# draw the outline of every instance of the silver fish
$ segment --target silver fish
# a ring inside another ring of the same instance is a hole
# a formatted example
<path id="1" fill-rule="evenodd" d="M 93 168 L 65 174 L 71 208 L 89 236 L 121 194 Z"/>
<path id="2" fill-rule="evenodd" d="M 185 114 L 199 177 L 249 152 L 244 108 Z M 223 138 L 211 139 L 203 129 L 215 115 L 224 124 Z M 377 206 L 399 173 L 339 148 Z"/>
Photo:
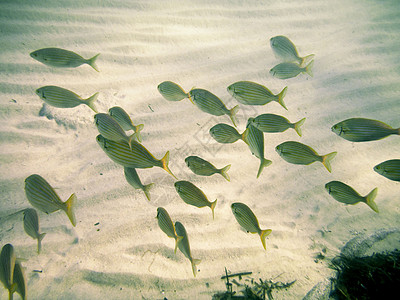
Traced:
<path id="1" fill-rule="evenodd" d="M 258 233 L 260 237 L 263 247 L 266 251 L 266 246 L 265 239 L 272 231 L 271 229 L 261 230 L 259 223 L 257 218 L 249 207 L 245 203 L 236 202 L 231 205 L 232 212 L 236 219 L 239 224 L 248 232 L 254 233 Z"/>
<path id="2" fill-rule="evenodd" d="M 189 242 L 188 236 L 185 228 L 182 223 L 176 221 L 175 226 L 175 227 L 177 235 L 182 237 L 182 239 L 179 243 L 178 246 L 180 250 L 189 260 L 191 264 L 194 277 L 196 277 L 197 270 L 196 266 L 202 261 L 199 259 L 195 259 L 192 257 Z"/>
<path id="3" fill-rule="evenodd" d="M 347 140 L 355 142 L 361 142 L 378 140 L 386 137 L 393 134 L 396 135 L 400 135 L 400 128 L 395 129 L 388 125 L 380 121 L 370 119 L 362 118 L 351 118 L 340 122 L 332 126 L 331 130 L 339 136 Z"/>
<path id="4" fill-rule="evenodd" d="M 298 65 L 294 63 L 281 63 L 277 65 L 270 70 L 270 74 L 275 77 L 281 79 L 287 79 L 295 77 L 301 73 L 306 73 L 313 78 L 313 74 L 312 69 L 314 61 L 312 61 L 305 67 L 301 67 Z"/>
<path id="5" fill-rule="evenodd" d="M 160 228 L 168 237 L 176 239 L 175 240 L 175 247 L 174 252 L 175 254 L 179 243 L 183 238 L 182 236 L 178 236 L 176 232 L 175 227 L 168 213 L 164 208 L 158 206 L 157 210 L 157 214 L 158 224 Z"/>
<path id="6" fill-rule="evenodd" d="M 73 226 L 76 226 L 76 220 L 74 212 L 75 203 L 77 198 L 75 194 L 72 194 L 66 202 L 62 202 L 60 198 L 54 190 L 44 178 L 37 174 L 33 174 L 25 179 L 25 190 L 26 196 L 31 205 L 40 210 L 48 214 L 56 211 L 61 210 L 65 211 Z"/>
<path id="7" fill-rule="evenodd" d="M 379 211 L 377 206 L 374 200 L 376 197 L 378 190 L 377 188 L 373 189 L 369 194 L 364 197 L 362 196 L 351 187 L 346 184 L 342 182 L 336 181 L 331 181 L 325 185 L 325 188 L 332 197 L 339 202 L 352 205 L 362 202 L 366 203 L 371 209 L 378 213 Z"/>
<path id="8" fill-rule="evenodd" d="M 14 248 L 11 244 L 5 244 L 2 248 L 0 255 L 0 280 L 3 284 L 5 288 L 9 290 L 9 299 L 12 299 L 13 295 L 17 287 L 15 282 L 14 284 L 14 271 L 15 267 L 16 259 Z"/>
<path id="9" fill-rule="evenodd" d="M 272 101 L 277 101 L 283 108 L 287 109 L 283 100 L 286 94 L 287 88 L 286 86 L 280 93 L 276 95 L 272 93 L 269 89 L 262 85 L 254 82 L 246 81 L 241 81 L 231 84 L 227 89 L 229 94 L 233 97 L 239 102 L 246 105 L 264 105 Z"/>
<path id="10" fill-rule="evenodd" d="M 25 232 L 34 239 L 37 239 L 38 243 L 37 248 L 37 252 L 40 253 L 41 249 L 41 242 L 44 237 L 45 237 L 46 233 L 39 233 L 39 218 L 37 213 L 35 209 L 29 208 L 24 210 L 24 220 L 23 218 Z"/>
<path id="11" fill-rule="evenodd" d="M 179 101 L 185 98 L 188 98 L 188 94 L 184 92 L 184 90 L 177 84 L 173 82 L 169 81 L 165 81 L 161 83 L 160 83 L 157 88 L 160 93 L 166 100 L 171 101 Z"/>
<path id="12" fill-rule="evenodd" d="M 25 272 L 20 262 L 16 261 L 14 271 L 13 281 L 16 285 L 16 292 L 21 296 L 22 300 L 26 300 L 27 298 L 27 281 L 26 277 Z"/>
<path id="13" fill-rule="evenodd" d="M 155 166 L 162 168 L 175 178 L 175 175 L 171 171 L 168 166 L 169 162 L 169 152 L 168 150 L 162 159 L 158 160 L 141 144 L 135 141 L 132 141 L 131 149 L 127 142 L 116 142 L 105 138 L 101 135 L 99 135 L 95 138 L 98 144 L 111 160 L 125 167 L 136 168 L 151 168 Z"/>
<path id="14" fill-rule="evenodd" d="M 211 128 L 209 131 L 210 134 L 217 142 L 222 143 L 233 143 L 240 139 L 243 139 L 243 135 L 238 132 L 235 128 L 227 124 L 221 123 L 219 123 Z"/>
<path id="15" fill-rule="evenodd" d="M 52 106 L 59 108 L 72 108 L 77 106 L 81 104 L 84 104 L 90 107 L 93 111 L 97 113 L 97 109 L 94 103 L 97 99 L 99 93 L 96 93 L 87 99 L 83 99 L 72 91 L 60 87 L 54 86 L 44 86 L 37 89 L 36 93 L 43 101 Z"/>
<path id="16" fill-rule="evenodd" d="M 46 65 L 54 67 L 72 68 L 77 67 L 83 64 L 88 64 L 94 69 L 99 72 L 98 68 L 95 62 L 98 57 L 100 53 L 89 59 L 85 59 L 81 56 L 71 51 L 63 49 L 57 48 L 43 48 L 30 53 L 30 56 L 36 60 Z"/>
<path id="17" fill-rule="evenodd" d="M 295 123 L 291 123 L 289 120 L 282 116 L 274 114 L 262 114 L 253 119 L 252 120 L 251 125 L 264 132 L 272 133 L 283 132 L 290 128 L 292 128 L 296 131 L 299 136 L 302 136 L 302 132 L 300 127 L 304 124 L 306 118 L 304 118 L 299 121 Z"/>
<path id="18" fill-rule="evenodd" d="M 142 143 L 142 140 L 140 132 L 143 128 L 144 126 L 143 124 L 135 125 L 133 123 L 130 117 L 126 111 L 123 108 L 116 106 L 111 108 L 110 107 L 109 112 L 110 116 L 114 118 L 118 123 L 125 131 L 130 130 L 132 129 L 136 134 L 137 140 Z"/>
<path id="19" fill-rule="evenodd" d="M 176 190 L 178 194 L 185 203 L 201 208 L 206 206 L 210 207 L 212 211 L 213 218 L 214 220 L 214 210 L 217 203 L 217 200 L 213 201 L 215 202 L 210 202 L 207 198 L 205 194 L 197 187 L 195 185 L 188 181 L 177 181 L 174 185 Z"/>
<path id="20" fill-rule="evenodd" d="M 322 162 L 328 171 L 331 172 L 331 168 L 330 161 L 336 156 L 337 152 L 333 152 L 326 155 L 321 156 L 315 152 L 315 150 L 308 146 L 304 144 L 298 142 L 292 141 L 288 141 L 276 146 L 276 150 L 281 157 L 286 161 L 293 164 L 308 165 L 312 163 L 317 161 Z"/>
<path id="21" fill-rule="evenodd" d="M 223 168 L 219 169 L 218 169 L 213 165 L 209 162 L 197 156 L 190 156 L 185 158 L 185 161 L 187 165 L 193 172 L 194 173 L 201 176 L 210 176 L 217 173 L 221 174 L 227 181 L 230 181 L 229 174 L 228 176 L 227 171 L 230 169 L 231 165 L 228 165 Z"/>
<path id="22" fill-rule="evenodd" d="M 400 181 L 400 159 L 391 159 L 393 160 L 388 160 L 377 165 L 373 168 L 375 172 L 391 180 L 396 181 Z"/>
<path id="23" fill-rule="evenodd" d="M 149 202 L 150 200 L 150 189 L 153 187 L 154 183 L 146 184 L 148 185 L 143 185 L 139 177 L 135 168 L 125 167 L 124 168 L 124 174 L 126 179 L 128 183 L 136 189 L 141 189 L 144 193 Z"/>
<path id="24" fill-rule="evenodd" d="M 307 61 L 313 57 L 314 57 L 314 53 L 304 57 L 300 57 L 296 48 L 294 44 L 287 37 L 283 36 L 275 36 L 270 39 L 270 45 L 276 56 L 280 58 L 285 62 L 295 62 L 299 64 L 300 65 L 302 65 Z"/>
<path id="25" fill-rule="evenodd" d="M 231 109 L 227 109 L 223 102 L 215 95 L 208 91 L 203 89 L 192 89 L 188 94 L 193 103 L 195 103 L 198 108 L 203 111 L 210 114 L 217 116 L 228 115 L 235 127 L 237 123 L 236 116 L 237 113 L 240 106 L 236 106 Z"/>

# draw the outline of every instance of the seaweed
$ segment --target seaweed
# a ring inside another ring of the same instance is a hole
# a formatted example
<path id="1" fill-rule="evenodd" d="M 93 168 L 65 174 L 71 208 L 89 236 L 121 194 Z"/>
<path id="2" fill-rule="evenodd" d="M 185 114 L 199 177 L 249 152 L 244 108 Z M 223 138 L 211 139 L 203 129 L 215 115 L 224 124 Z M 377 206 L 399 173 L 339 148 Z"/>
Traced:
<path id="1" fill-rule="evenodd" d="M 272 300 L 273 298 L 272 291 L 275 289 L 280 290 L 289 288 L 296 280 L 288 283 L 274 282 L 273 279 L 266 280 L 262 280 L 261 278 L 257 281 L 253 278 L 246 278 L 244 283 L 241 283 L 234 279 L 230 282 L 229 278 L 238 277 L 239 281 L 241 281 L 243 276 L 251 275 L 253 272 L 244 272 L 232 274 L 228 274 L 226 267 L 225 270 L 225 276 L 220 277 L 225 280 L 226 291 L 217 293 L 213 295 L 212 299 L 215 300 L 247 299 L 252 300 L 263 300 L 267 299 Z M 232 283 L 241 288 L 240 293 L 243 295 L 236 295 L 236 291 L 233 291 L 233 285 Z"/>
<path id="2" fill-rule="evenodd" d="M 375 253 L 370 256 L 359 257 L 355 256 L 346 256 L 342 254 L 332 260 L 330 267 L 338 272 L 335 278 L 331 278 L 332 286 L 330 295 L 336 299 L 390 299 L 398 292 L 398 287 L 400 284 L 400 251 L 397 249 L 391 252 Z"/>

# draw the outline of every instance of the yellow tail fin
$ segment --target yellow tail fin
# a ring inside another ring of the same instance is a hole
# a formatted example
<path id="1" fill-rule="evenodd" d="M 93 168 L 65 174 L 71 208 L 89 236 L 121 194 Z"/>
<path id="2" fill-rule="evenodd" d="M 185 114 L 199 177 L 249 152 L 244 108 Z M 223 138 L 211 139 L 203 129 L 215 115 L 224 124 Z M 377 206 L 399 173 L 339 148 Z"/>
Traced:
<path id="1" fill-rule="evenodd" d="M 227 172 L 230 169 L 231 165 L 230 163 L 229 165 L 228 165 L 223 168 L 219 170 L 220 174 L 228 181 L 230 181 L 230 178 Z"/>
<path id="2" fill-rule="evenodd" d="M 138 124 L 140 125 L 134 126 L 134 130 L 136 135 L 137 140 L 140 144 L 142 142 L 142 138 L 140 132 L 143 129 L 144 125 L 142 124 Z"/>
<path id="3" fill-rule="evenodd" d="M 306 119 L 307 118 L 304 118 L 294 124 L 294 128 L 298 135 L 301 136 L 302 136 L 302 132 L 300 127 L 303 125 Z"/>
<path id="4" fill-rule="evenodd" d="M 100 53 L 91 58 L 87 60 L 87 64 L 88 64 L 94 69 L 98 72 L 99 72 L 98 68 L 95 62 L 96 62 L 97 59 L 100 54 Z"/>
<path id="5" fill-rule="evenodd" d="M 374 188 L 365 198 L 366 200 L 366 204 L 373 210 L 378 213 L 379 213 L 379 210 L 374 200 L 376 198 L 378 190 L 378 188 Z"/>
<path id="6" fill-rule="evenodd" d="M 161 158 L 162 168 L 166 171 L 176 179 L 178 178 L 173 174 L 169 168 L 168 163 L 169 165 L 169 152 L 168 150 L 162 159 Z"/>
<path id="7" fill-rule="evenodd" d="M 191 259 L 192 270 L 193 272 L 194 277 L 196 277 L 197 271 L 196 265 L 197 267 L 198 263 L 199 265 L 201 261 L 200 259 Z"/>
<path id="8" fill-rule="evenodd" d="M 38 250 L 37 248 L 38 254 L 40 254 L 41 250 L 41 242 L 45 236 L 46 234 L 47 233 L 43 233 L 39 235 L 38 240 Z"/>
<path id="9" fill-rule="evenodd" d="M 301 58 L 301 61 L 300 66 L 304 66 L 307 62 L 315 56 L 314 54 L 309 54 L 311 55 L 308 55 L 304 57 Z"/>
<path id="10" fill-rule="evenodd" d="M 211 207 L 213 219 L 214 221 L 214 210 L 217 203 L 217 199 L 213 202 L 212 202 L 210 207 Z"/>
<path id="11" fill-rule="evenodd" d="M 154 184 L 155 183 L 151 183 L 143 186 L 143 191 L 145 195 L 149 202 L 150 200 L 150 193 L 149 193 Z"/>
<path id="12" fill-rule="evenodd" d="M 97 109 L 94 103 L 97 99 L 99 94 L 98 92 L 96 93 L 90 97 L 85 100 L 84 100 L 87 105 L 96 113 L 98 113 Z"/>
<path id="13" fill-rule="evenodd" d="M 328 171 L 331 172 L 331 168 L 330 161 L 336 156 L 337 152 L 333 152 L 331 153 L 330 153 L 326 155 L 322 156 L 322 162 Z"/>
<path id="14" fill-rule="evenodd" d="M 260 234 L 260 238 L 263 246 L 266 251 L 266 240 L 265 242 L 266 236 L 267 236 L 273 231 L 270 229 L 265 229 L 267 230 L 262 230 Z"/>
<path id="15" fill-rule="evenodd" d="M 314 60 L 313 60 L 305 67 L 305 71 L 309 76 L 313 77 L 313 73 L 312 69 L 314 62 Z"/>
<path id="16" fill-rule="evenodd" d="M 264 158 L 264 160 L 263 158 L 260 162 L 260 165 L 258 170 L 257 177 L 258 178 L 265 167 L 269 166 L 272 162 L 273 161 Z"/>
<path id="17" fill-rule="evenodd" d="M 236 115 L 239 109 L 239 105 L 236 105 L 236 106 L 229 110 L 229 116 L 234 126 L 237 127 L 237 119 Z"/>
<path id="18" fill-rule="evenodd" d="M 65 207 L 64 209 L 73 226 L 75 227 L 76 225 L 76 220 L 74 212 L 74 208 L 77 198 L 75 194 L 72 194 L 66 202 L 64 203 Z"/>
<path id="19" fill-rule="evenodd" d="M 281 106 L 287 110 L 288 110 L 283 100 L 284 96 L 285 97 L 287 90 L 287 85 L 278 95 L 278 102 Z"/>
<path id="20" fill-rule="evenodd" d="M 176 235 L 175 240 L 175 246 L 174 253 L 176 254 L 177 249 L 179 245 L 179 244 L 183 238 L 184 237 L 180 236 Z"/>

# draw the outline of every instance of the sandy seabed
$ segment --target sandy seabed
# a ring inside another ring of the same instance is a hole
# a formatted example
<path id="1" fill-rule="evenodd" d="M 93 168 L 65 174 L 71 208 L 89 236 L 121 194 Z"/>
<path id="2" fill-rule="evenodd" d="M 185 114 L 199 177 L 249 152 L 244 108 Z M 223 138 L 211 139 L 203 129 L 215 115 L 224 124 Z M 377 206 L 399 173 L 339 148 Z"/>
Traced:
<path id="1" fill-rule="evenodd" d="M 397 1 L 292 0 L 282 1 L 72 1 L 2 1 L 0 5 L 0 237 L 1 245 L 12 243 L 26 271 L 30 299 L 210 299 L 213 294 L 226 288 L 221 278 L 225 267 L 232 273 L 252 271 L 252 277 L 287 282 L 297 280 L 288 290 L 275 293 L 275 299 L 301 299 L 315 284 L 333 275 L 328 263 L 348 240 L 358 235 L 399 227 L 399 183 L 382 177 L 373 171 L 373 166 L 388 159 L 400 158 L 400 139 L 396 135 L 375 142 L 353 143 L 339 137 L 329 130 L 333 124 L 351 117 L 362 117 L 380 120 L 396 128 L 400 127 L 400 8 Z M 99 91 L 97 106 L 101 113 L 116 105 L 123 107 L 137 124 L 144 124 L 143 143 L 158 159 L 170 150 L 170 168 L 180 180 L 189 180 L 203 190 L 210 200 L 218 199 L 214 221 L 208 208 L 201 209 L 185 204 L 174 190 L 174 178 L 159 168 L 137 170 L 143 183 L 155 183 L 149 202 L 141 191 L 133 189 L 125 180 L 122 167 L 110 160 L 96 143 L 97 129 L 93 121 L 93 112 L 86 105 L 66 110 L 45 106 L 35 93 L 36 88 L 53 84 L 69 89 L 86 98 Z M 265 134 L 265 157 L 273 161 L 256 180 L 259 161 L 242 141 L 227 145 L 218 144 L 208 135 L 209 128 L 220 122 L 230 124 L 228 116 L 215 117 L 202 112 L 188 101 L 168 102 L 157 91 L 158 84 L 166 80 L 177 82 L 187 91 L 194 87 L 207 89 L 221 98 L 229 109 L 238 104 L 226 91 L 227 86 L 237 81 L 248 80 L 265 85 L 276 93 L 289 86 L 285 99 L 287 112 L 277 102 L 258 107 L 240 105 L 238 131 L 243 132 L 248 118 L 267 112 L 282 115 L 294 122 L 306 117 L 302 138 L 293 130 L 278 134 Z M 30 206 L 24 192 L 24 179 L 34 173 L 40 174 L 53 186 L 64 201 L 74 192 L 78 198 L 76 208 L 77 226 L 73 227 L 63 211 L 47 215 L 39 211 L 41 231 L 46 233 L 41 254 L 36 254 L 36 242 L 23 231 L 22 214 L 13 214 Z M 300 55 L 315 54 L 314 77 L 303 74 L 288 80 L 273 79 L 268 70 L 279 62 L 272 52 L 268 39 L 277 35 L 286 35 L 297 45 Z M 57 69 L 46 66 L 32 59 L 28 53 L 44 47 L 57 47 L 72 50 L 87 58 L 102 53 L 97 62 L 99 73 L 86 65 L 73 69 Z M 312 147 L 321 154 L 337 151 L 330 174 L 319 162 L 304 167 L 287 163 L 274 150 L 275 146 L 287 140 L 299 141 Z M 188 233 L 193 257 L 202 261 L 195 279 L 189 262 L 180 251 L 174 254 L 174 242 L 159 229 L 156 218 L 156 208 L 165 207 L 173 219 L 184 224 Z M 364 196 L 378 186 L 377 202 L 380 212 L 376 213 L 363 203 L 349 207 L 334 200 L 324 189 L 324 184 L 332 180 L 344 181 Z M 272 228 L 265 252 L 257 235 L 248 234 L 241 230 L 230 209 L 232 202 L 245 202 L 256 214 L 262 228 Z M 193 174 L 185 164 L 184 157 L 197 155 L 220 167 L 231 164 L 229 183 L 221 176 L 201 177 Z M 0 299 L 6 299 L 7 291 L 0 288 Z M 315 259 L 319 253 L 324 253 L 326 259 Z"/>

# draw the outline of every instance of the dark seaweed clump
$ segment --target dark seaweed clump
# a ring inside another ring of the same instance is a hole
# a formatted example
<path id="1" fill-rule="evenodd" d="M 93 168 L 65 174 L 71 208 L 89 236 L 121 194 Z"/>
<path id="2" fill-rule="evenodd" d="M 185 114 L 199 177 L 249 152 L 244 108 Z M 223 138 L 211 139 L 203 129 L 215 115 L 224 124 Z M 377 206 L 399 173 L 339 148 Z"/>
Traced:
<path id="1" fill-rule="evenodd" d="M 398 294 L 398 290 L 400 285 L 400 251 L 396 249 L 392 252 L 375 253 L 371 256 L 363 257 L 350 257 L 342 255 L 333 259 L 331 263 L 331 268 L 337 271 L 337 277 L 331 279 L 333 285 L 331 295 L 335 299 L 356 299 L 360 300 L 369 299 L 390 299 L 394 295 Z"/>

